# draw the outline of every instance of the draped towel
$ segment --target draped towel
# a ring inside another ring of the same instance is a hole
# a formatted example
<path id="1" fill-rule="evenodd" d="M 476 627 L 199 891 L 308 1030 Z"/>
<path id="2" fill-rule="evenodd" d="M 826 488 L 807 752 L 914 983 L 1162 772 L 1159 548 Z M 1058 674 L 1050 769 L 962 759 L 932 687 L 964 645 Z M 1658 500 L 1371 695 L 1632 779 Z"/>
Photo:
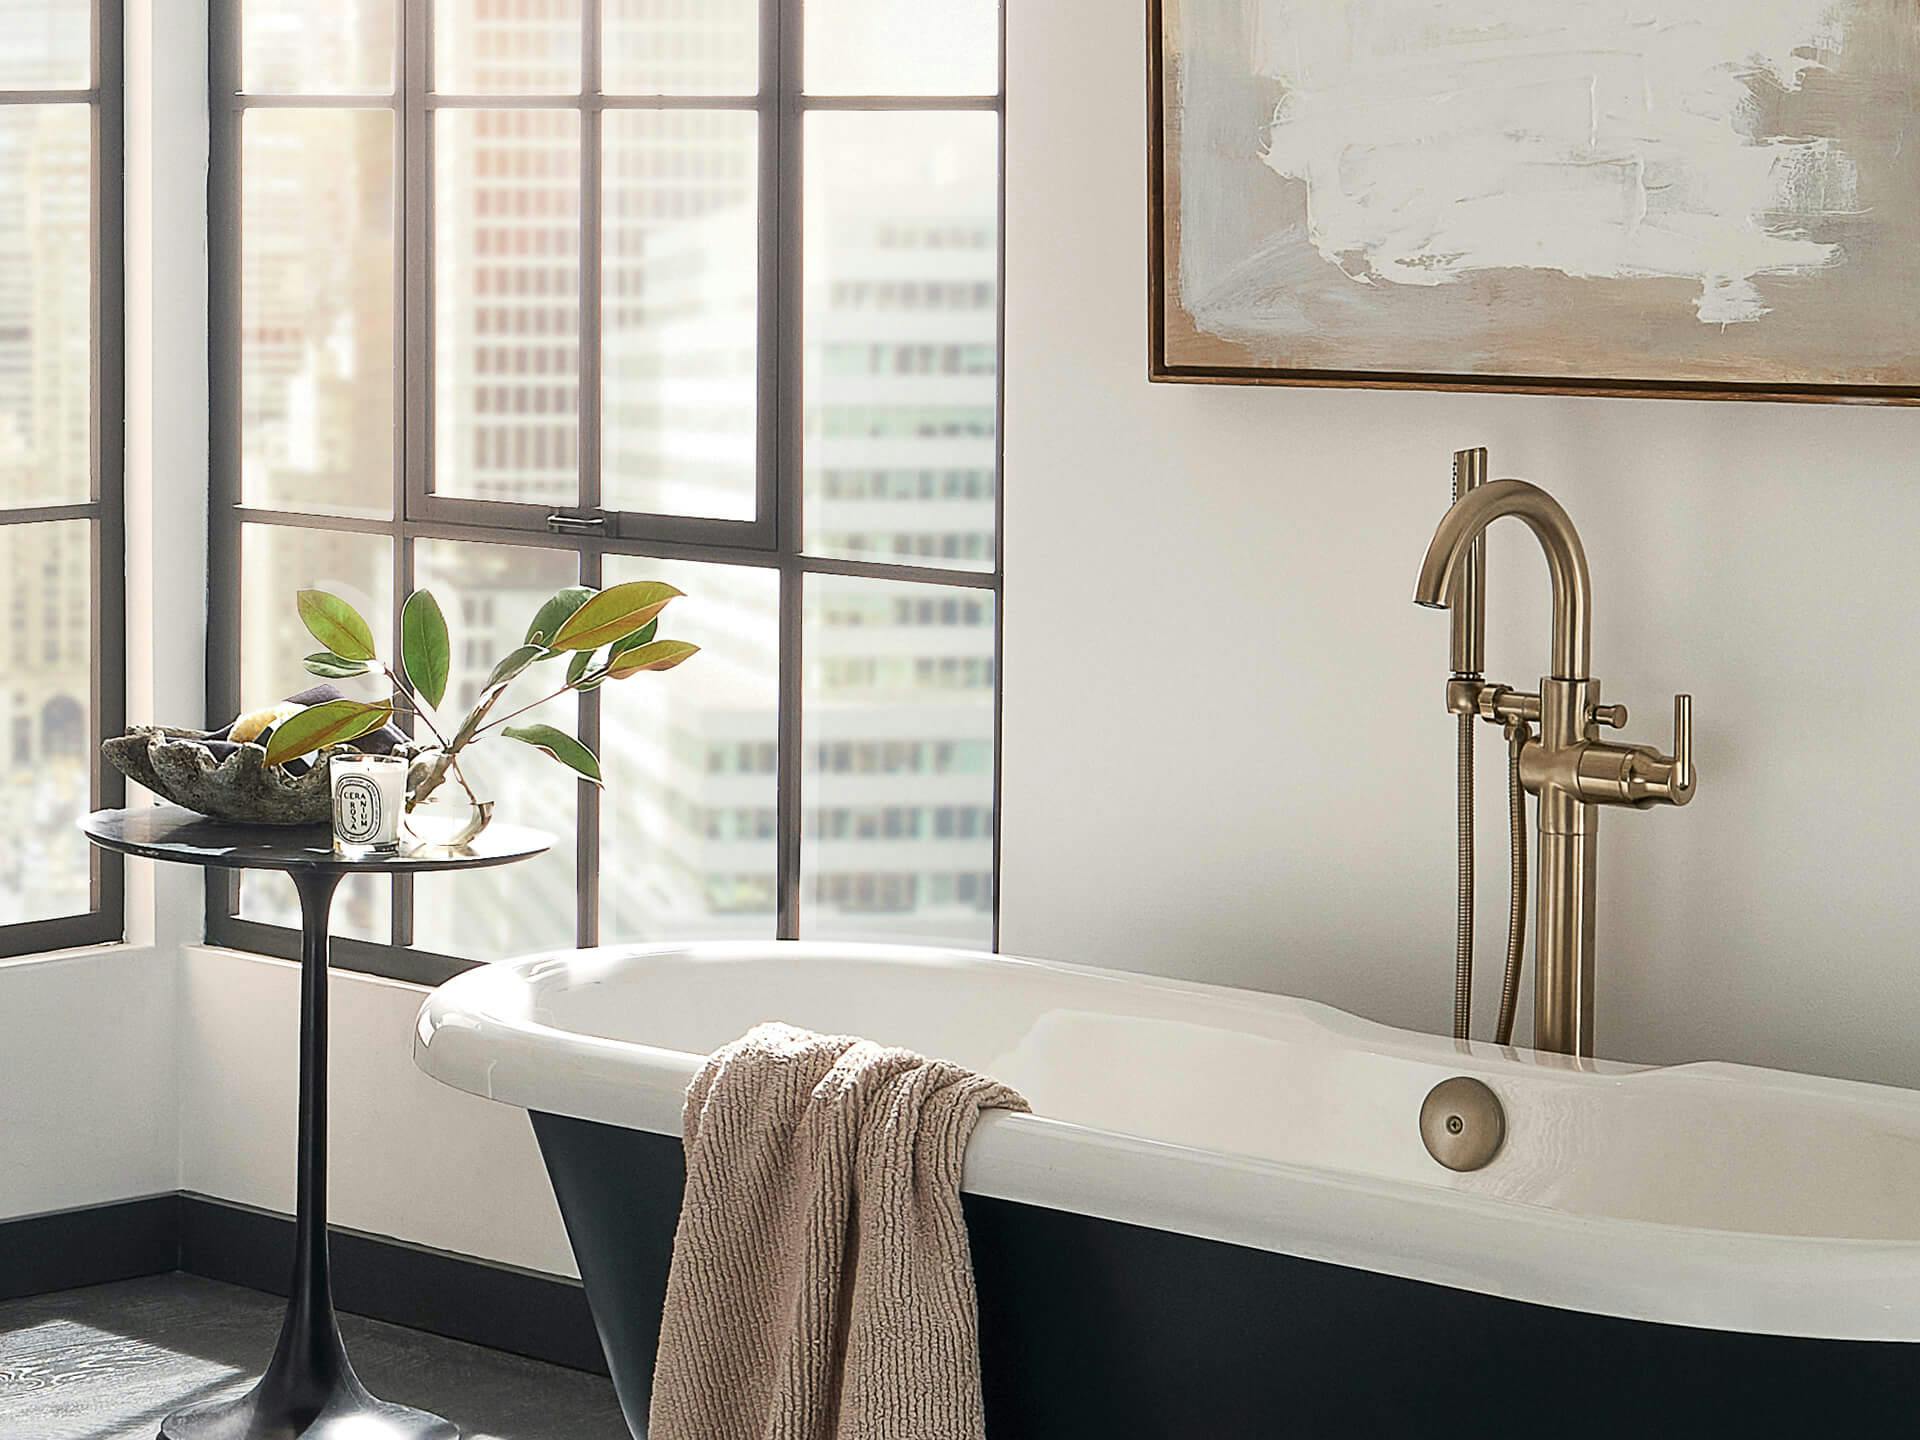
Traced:
<path id="1" fill-rule="evenodd" d="M 1006 1086 L 958 1066 L 850 1037 L 832 1037 L 767 1023 L 713 1054 L 689 1089 L 684 1117 L 687 1182 L 671 1265 L 651 1402 L 649 1440 L 983 1440 L 977 1306 L 959 1191 L 965 1148 L 985 1109 L 1028 1110 L 1024 1099 Z"/>

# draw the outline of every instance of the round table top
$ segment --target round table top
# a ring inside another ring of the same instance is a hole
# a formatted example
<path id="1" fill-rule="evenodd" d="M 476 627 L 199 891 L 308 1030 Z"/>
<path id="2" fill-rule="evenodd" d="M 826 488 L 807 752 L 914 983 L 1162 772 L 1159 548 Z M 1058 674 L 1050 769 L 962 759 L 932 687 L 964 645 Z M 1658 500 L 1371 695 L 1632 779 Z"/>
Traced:
<path id="1" fill-rule="evenodd" d="M 397 854 L 350 857 L 334 853 L 331 825 L 275 826 L 217 821 L 171 804 L 94 812 L 81 818 L 80 829 L 95 845 L 135 856 L 215 868 L 400 873 L 486 868 L 530 858 L 551 849 L 554 837 L 544 832 L 512 824 L 492 823 L 464 847 L 405 847 Z"/>

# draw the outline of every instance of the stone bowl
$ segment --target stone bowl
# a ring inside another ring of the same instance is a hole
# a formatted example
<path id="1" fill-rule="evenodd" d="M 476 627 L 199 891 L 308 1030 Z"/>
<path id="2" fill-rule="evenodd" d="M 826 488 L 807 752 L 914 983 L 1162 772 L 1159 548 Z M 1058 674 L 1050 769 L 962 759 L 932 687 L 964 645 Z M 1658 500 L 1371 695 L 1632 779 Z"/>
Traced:
<path id="1" fill-rule="evenodd" d="M 219 733 L 155 726 L 137 726 L 102 744 L 102 755 L 127 778 L 170 801 L 211 818 L 231 822 L 284 826 L 314 825 L 331 822 L 331 796 L 327 765 L 313 763 L 296 772 L 290 767 L 267 767 L 263 744 L 227 742 Z M 352 752 L 356 746 L 336 747 Z"/>

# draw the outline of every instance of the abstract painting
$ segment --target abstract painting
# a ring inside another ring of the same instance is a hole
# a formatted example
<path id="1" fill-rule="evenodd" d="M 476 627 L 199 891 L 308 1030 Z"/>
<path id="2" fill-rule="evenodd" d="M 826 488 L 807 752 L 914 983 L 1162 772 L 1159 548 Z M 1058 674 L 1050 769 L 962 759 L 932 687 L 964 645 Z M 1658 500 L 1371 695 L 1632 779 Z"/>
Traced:
<path id="1" fill-rule="evenodd" d="M 1914 0 L 1150 0 L 1150 245 L 1154 379 L 1920 401 L 1920 5 Z"/>

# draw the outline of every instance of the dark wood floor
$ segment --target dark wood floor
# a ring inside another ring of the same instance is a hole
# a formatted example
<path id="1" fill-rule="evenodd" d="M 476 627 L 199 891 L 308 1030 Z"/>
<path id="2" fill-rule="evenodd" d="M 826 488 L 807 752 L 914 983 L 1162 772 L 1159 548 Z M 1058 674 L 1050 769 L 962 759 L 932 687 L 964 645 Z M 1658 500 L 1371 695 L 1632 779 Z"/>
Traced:
<path id="1" fill-rule="evenodd" d="M 273 1349 L 283 1305 L 278 1298 L 178 1273 L 0 1303 L 0 1440 L 152 1440 L 163 1416 L 183 1403 L 238 1391 L 249 1385 Z M 607 1379 L 344 1314 L 340 1325 L 358 1372 L 376 1395 L 444 1415 L 458 1423 L 468 1440 L 631 1440 Z"/>

